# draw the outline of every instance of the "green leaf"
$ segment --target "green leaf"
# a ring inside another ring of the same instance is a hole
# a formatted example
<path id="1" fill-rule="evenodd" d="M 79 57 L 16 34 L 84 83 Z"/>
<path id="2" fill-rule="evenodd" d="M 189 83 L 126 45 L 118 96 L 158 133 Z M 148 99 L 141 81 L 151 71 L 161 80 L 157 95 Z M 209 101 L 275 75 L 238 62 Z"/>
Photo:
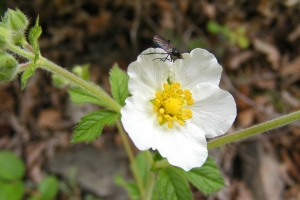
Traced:
<path id="1" fill-rule="evenodd" d="M 240 36 L 239 38 L 238 36 L 238 41 L 237 41 L 240 48 L 243 49 L 247 49 L 249 46 L 249 41 L 247 37 L 245 36 Z"/>
<path id="2" fill-rule="evenodd" d="M 68 90 L 70 97 L 71 101 L 77 104 L 80 104 L 88 102 L 89 103 L 97 104 L 101 106 L 105 106 L 106 104 L 104 102 L 93 96 L 89 93 L 82 89 L 78 87 L 72 87 L 74 88 L 69 88 Z"/>
<path id="3" fill-rule="evenodd" d="M 192 194 L 189 187 L 188 183 L 180 173 L 173 167 L 169 167 L 160 171 L 158 177 L 156 185 L 156 189 L 158 189 L 159 197 L 160 199 L 167 200 L 180 200 L 184 199 L 185 200 L 192 199 Z"/>
<path id="4" fill-rule="evenodd" d="M 129 93 L 128 88 L 128 83 L 129 77 L 124 71 L 119 68 L 117 64 L 114 64 L 114 65 L 110 72 L 110 78 L 111 90 L 113 98 L 122 106 L 126 105 L 125 104 L 125 100 L 127 97 Z"/>
<path id="5" fill-rule="evenodd" d="M 18 181 L 11 183 L 5 183 L 0 181 L 0 199 L 3 200 L 18 200 L 22 199 L 22 198 L 24 194 L 25 188 L 24 184 L 20 181 Z"/>
<path id="6" fill-rule="evenodd" d="M 212 158 L 208 157 L 206 161 L 202 167 L 198 168 L 194 168 L 191 170 L 187 172 L 183 170 L 180 169 L 182 175 L 188 179 L 197 189 L 201 191 L 205 194 L 210 194 L 219 190 L 225 186 L 224 181 L 221 175 L 220 171 Z"/>
<path id="7" fill-rule="evenodd" d="M 26 69 L 23 73 L 21 77 L 21 90 L 23 90 L 25 88 L 26 84 L 29 79 L 34 73 L 36 67 L 34 63 L 32 63 L 31 66 Z"/>
<path id="8" fill-rule="evenodd" d="M 85 200 L 104 200 L 101 198 L 95 197 L 94 195 L 90 194 L 85 194 L 83 198 Z"/>
<path id="9" fill-rule="evenodd" d="M 22 179 L 22 176 L 23 178 L 25 172 L 25 168 L 23 163 L 22 160 L 13 153 L 8 151 L 1 151 L 0 154 L 0 180 L 6 180 L 10 181 L 15 180 Z"/>
<path id="10" fill-rule="evenodd" d="M 220 29 L 220 33 L 222 33 L 225 37 L 229 38 L 233 35 L 234 35 L 232 30 L 227 26 L 222 26 Z"/>
<path id="11" fill-rule="evenodd" d="M 107 125 L 113 125 L 118 116 L 118 114 L 112 111 L 108 110 L 99 110 L 94 112 L 87 114 L 89 115 L 84 116 L 76 127 L 73 135 L 71 143 L 82 142 L 90 142 L 99 137 L 101 133 L 104 126 Z"/>
<path id="12" fill-rule="evenodd" d="M 140 199 L 140 196 L 138 188 L 136 183 L 132 181 L 128 182 L 125 181 L 121 176 L 122 175 L 117 175 L 115 178 L 115 183 L 120 186 L 125 188 L 125 189 L 129 195 L 130 199 L 132 200 L 136 200 Z"/>
<path id="13" fill-rule="evenodd" d="M 221 31 L 221 27 L 217 22 L 213 21 L 209 21 L 206 25 L 206 29 L 211 33 L 215 34 L 220 32 Z"/>
<path id="14" fill-rule="evenodd" d="M 27 200 L 41 200 L 40 197 L 34 196 L 32 196 L 26 199 Z"/>
<path id="15" fill-rule="evenodd" d="M 41 194 L 42 198 L 40 199 L 46 200 L 50 200 L 55 198 L 57 194 L 58 190 L 58 182 L 56 178 L 57 177 L 51 176 L 47 176 L 49 177 L 44 178 L 40 184 L 38 185 L 38 189 Z"/>
<path id="16" fill-rule="evenodd" d="M 37 54 L 38 52 L 39 54 L 39 48 L 38 39 L 40 36 L 42 32 L 42 30 L 40 26 L 38 25 L 39 23 L 39 17 L 37 17 L 35 26 L 31 28 L 29 34 L 28 38 L 31 45 Z"/>

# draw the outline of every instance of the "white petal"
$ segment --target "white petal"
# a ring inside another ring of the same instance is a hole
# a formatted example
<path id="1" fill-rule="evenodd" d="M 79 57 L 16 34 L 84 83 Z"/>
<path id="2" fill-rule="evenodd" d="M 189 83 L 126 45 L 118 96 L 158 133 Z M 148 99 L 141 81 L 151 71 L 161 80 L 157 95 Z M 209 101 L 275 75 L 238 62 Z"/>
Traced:
<path id="1" fill-rule="evenodd" d="M 182 54 L 183 59 L 177 59 L 172 66 L 172 74 L 171 81 L 180 83 L 182 88 L 187 88 L 191 89 L 197 85 L 201 83 L 206 83 L 204 82 L 211 83 L 217 85 L 219 84 L 220 79 L 222 71 L 222 67 L 218 63 L 214 55 L 210 53 L 204 49 L 199 48 L 192 50 L 190 54 L 186 53 Z"/>
<path id="2" fill-rule="evenodd" d="M 155 147 L 163 157 L 167 158 L 168 162 L 172 165 L 177 166 L 187 171 L 188 171 L 192 168 L 197 167 L 201 167 L 207 159 L 208 152 L 207 151 L 207 145 L 205 137 L 203 132 L 197 127 L 190 123 L 187 123 L 183 126 L 176 125 L 172 128 L 165 131 L 161 132 L 155 134 L 154 143 Z"/>
<path id="3" fill-rule="evenodd" d="M 153 145 L 153 141 L 154 133 L 158 131 L 155 129 L 161 129 L 156 118 L 157 118 L 157 114 L 153 111 L 153 106 L 149 100 L 142 95 L 135 95 L 126 99 L 126 104 L 121 110 L 122 117 L 121 120 L 124 128 L 138 149 L 143 150 L 150 149 Z"/>
<path id="4" fill-rule="evenodd" d="M 236 105 L 234 99 L 230 93 L 221 89 L 217 86 L 213 84 L 207 83 L 202 83 L 195 88 L 192 92 L 194 103 L 193 105 L 189 107 L 193 112 L 193 117 L 189 121 L 194 124 L 200 128 L 204 131 L 206 137 L 209 138 L 219 136 L 227 132 L 231 126 L 235 119 L 237 114 Z"/>
<path id="5" fill-rule="evenodd" d="M 167 53 L 160 48 L 154 49 L 155 48 L 150 48 L 140 54 L 137 60 L 129 65 L 128 70 L 128 74 L 130 77 L 128 85 L 130 93 L 133 95 L 138 94 L 143 94 L 148 97 L 153 97 L 157 91 L 162 91 L 164 82 L 166 83 L 169 73 L 170 67 L 171 62 L 167 61 L 163 62 L 159 60 L 153 60 L 156 58 L 165 57 L 166 55 L 155 54 L 145 55 L 141 54 L 156 53 Z"/>

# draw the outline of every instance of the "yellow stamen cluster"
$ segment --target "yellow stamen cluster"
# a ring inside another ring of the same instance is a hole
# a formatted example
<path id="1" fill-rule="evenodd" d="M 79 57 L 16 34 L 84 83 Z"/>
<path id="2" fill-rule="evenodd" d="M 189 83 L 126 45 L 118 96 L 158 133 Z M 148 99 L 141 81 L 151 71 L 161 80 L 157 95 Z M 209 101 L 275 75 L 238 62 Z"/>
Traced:
<path id="1" fill-rule="evenodd" d="M 186 120 L 190 118 L 192 118 L 192 112 L 190 109 L 184 108 L 185 105 L 189 105 L 187 106 L 193 105 L 194 101 L 192 97 L 192 93 L 188 90 L 182 90 L 179 83 L 172 83 L 168 84 L 164 84 L 164 90 L 161 92 L 156 92 L 156 98 L 152 100 L 151 101 L 154 107 L 154 109 L 157 113 L 158 114 L 158 118 L 157 118 L 161 126 L 162 125 L 166 123 L 170 129 L 173 127 L 173 123 L 176 121 L 182 126 L 183 126 Z"/>

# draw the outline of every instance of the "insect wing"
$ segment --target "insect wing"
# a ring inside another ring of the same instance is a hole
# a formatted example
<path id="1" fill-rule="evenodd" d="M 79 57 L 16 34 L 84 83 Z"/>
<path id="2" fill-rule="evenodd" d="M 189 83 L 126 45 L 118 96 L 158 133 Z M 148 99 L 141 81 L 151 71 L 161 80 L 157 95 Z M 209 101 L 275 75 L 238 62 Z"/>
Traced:
<path id="1" fill-rule="evenodd" d="M 170 53 L 172 53 L 173 49 L 173 47 L 169 42 L 157 35 L 155 35 L 153 39 L 154 43 L 156 43 L 156 44 L 167 52 Z"/>

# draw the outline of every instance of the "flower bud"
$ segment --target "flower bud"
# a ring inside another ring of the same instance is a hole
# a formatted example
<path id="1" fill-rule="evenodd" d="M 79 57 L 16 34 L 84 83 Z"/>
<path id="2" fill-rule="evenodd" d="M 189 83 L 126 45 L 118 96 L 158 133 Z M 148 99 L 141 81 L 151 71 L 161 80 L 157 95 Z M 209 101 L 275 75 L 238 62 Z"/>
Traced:
<path id="1" fill-rule="evenodd" d="M 13 30 L 14 31 L 23 33 L 26 29 L 29 23 L 25 15 L 18 9 L 14 10 L 10 9 L 8 9 L 3 18 L 3 23 Z"/>
<path id="2" fill-rule="evenodd" d="M 86 65 L 75 65 L 73 69 L 72 70 L 73 73 L 82 78 L 85 80 L 88 80 L 90 76 L 89 71 L 89 66 L 90 68 L 89 64 L 84 64 Z"/>
<path id="3" fill-rule="evenodd" d="M 57 87 L 58 88 L 62 88 L 70 84 L 69 83 L 69 82 L 63 78 L 55 74 L 52 74 L 52 82 L 53 86 Z"/>
<path id="4" fill-rule="evenodd" d="M 4 52 L 0 52 L 0 83 L 6 83 L 14 79 L 16 75 L 18 63 L 16 59 L 12 56 Z"/>
<path id="5" fill-rule="evenodd" d="M 11 35 L 11 30 L 6 27 L 5 25 L 1 24 L 0 25 L 0 48 L 2 48 L 10 41 Z"/>

